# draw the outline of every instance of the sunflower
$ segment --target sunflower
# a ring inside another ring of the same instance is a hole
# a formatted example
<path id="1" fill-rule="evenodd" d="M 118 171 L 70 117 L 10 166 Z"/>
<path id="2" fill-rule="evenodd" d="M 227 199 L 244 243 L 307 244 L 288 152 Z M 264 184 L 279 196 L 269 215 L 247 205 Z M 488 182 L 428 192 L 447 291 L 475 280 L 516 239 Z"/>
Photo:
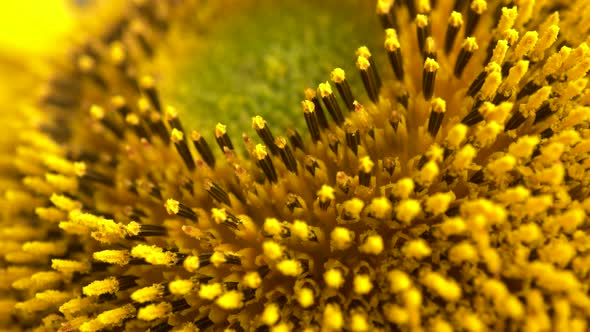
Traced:
<path id="1" fill-rule="evenodd" d="M 223 51 L 250 51 L 234 44 L 242 38 L 254 48 L 252 34 L 265 35 L 270 14 L 246 1 L 244 5 L 185 0 L 142 0 L 109 14 L 110 22 L 90 28 L 92 34 L 71 48 L 67 61 L 61 61 L 38 104 L 43 120 L 20 129 L 8 179 L 11 184 L 2 201 L 0 322 L 16 330 L 55 331 L 399 331 L 586 331 L 590 315 L 588 158 L 590 150 L 590 92 L 588 88 L 590 8 L 586 1 L 380 0 L 372 5 L 376 15 L 361 25 L 379 24 L 382 29 L 350 53 L 350 62 L 334 66 L 320 84 L 301 89 L 300 123 L 276 107 L 290 101 L 287 83 L 276 81 L 294 68 L 265 41 L 261 43 L 265 68 L 255 63 L 253 71 L 224 71 Z M 287 12 L 312 13 L 313 2 L 286 2 Z M 313 55 L 322 45 L 310 44 L 286 49 Z M 239 142 L 234 130 L 257 108 Z M 281 90 L 266 94 L 265 80 Z M 331 17 L 340 17 L 344 5 L 331 9 Z M 208 54 L 221 63 L 203 66 Z M 235 39 L 240 31 L 250 36 Z"/>

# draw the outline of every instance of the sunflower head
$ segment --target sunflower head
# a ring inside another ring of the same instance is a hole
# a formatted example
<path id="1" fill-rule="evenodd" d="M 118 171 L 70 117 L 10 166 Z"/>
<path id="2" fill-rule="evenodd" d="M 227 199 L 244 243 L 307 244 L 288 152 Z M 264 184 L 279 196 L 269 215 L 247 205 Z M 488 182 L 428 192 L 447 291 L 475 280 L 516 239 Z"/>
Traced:
<path id="1" fill-rule="evenodd" d="M 301 102 L 288 105 L 304 115 L 284 132 L 271 116 L 255 115 L 248 119 L 241 141 L 232 128 L 240 119 L 209 126 L 212 139 L 193 126 L 182 99 L 173 95 L 176 85 L 154 72 L 180 28 L 191 26 L 188 14 L 207 7 L 198 1 L 135 1 L 118 22 L 73 51 L 73 62 L 58 74 L 40 105 L 55 118 L 52 125 L 22 133 L 11 171 L 21 182 L 17 189 L 6 191 L 0 237 L 2 241 L 0 322 L 22 329 L 81 331 L 121 330 L 136 331 L 391 331 L 586 330 L 590 313 L 587 214 L 590 210 L 586 161 L 590 150 L 588 72 L 590 65 L 589 31 L 590 7 L 585 1 L 376 1 L 376 15 L 383 31 L 367 39 L 380 38 L 379 47 L 361 46 L 351 52 L 349 65 L 334 65 L 317 84 L 300 89 Z M 286 8 L 313 10 L 311 3 L 289 3 Z M 216 78 L 249 81 L 233 71 L 229 76 L 216 73 Z M 241 19 L 267 22 L 260 11 Z M 170 73 L 170 59 L 162 74 Z M 280 71 L 280 61 L 270 66 Z M 212 104 L 207 110 L 223 110 Z"/>

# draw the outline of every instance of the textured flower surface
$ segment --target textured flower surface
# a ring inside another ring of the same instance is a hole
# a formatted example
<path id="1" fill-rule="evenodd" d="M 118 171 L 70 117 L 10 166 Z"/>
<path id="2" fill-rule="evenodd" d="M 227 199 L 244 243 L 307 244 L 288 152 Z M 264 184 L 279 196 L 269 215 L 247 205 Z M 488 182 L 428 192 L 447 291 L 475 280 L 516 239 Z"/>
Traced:
<path id="1" fill-rule="evenodd" d="M 157 53 L 167 47 L 177 21 L 184 27 L 204 2 L 194 0 L 134 1 L 114 22 L 76 48 L 56 72 L 38 106 L 51 121 L 15 129 L 19 145 L 1 153 L 4 180 L 0 227 L 0 324 L 15 331 L 301 331 L 587 331 L 590 314 L 589 198 L 590 102 L 587 73 L 590 68 L 590 5 L 587 1 L 381 0 L 374 4 L 382 29 L 379 48 L 358 47 L 350 69 L 333 68 L 327 81 L 302 92 L 301 111 L 305 126 L 292 126 L 282 135 L 261 116 L 251 118 L 252 135 L 243 134 L 241 140 L 222 122 L 212 128 L 214 141 L 187 126 L 182 111 L 168 106 L 174 87 L 169 80 L 158 81 Z"/>

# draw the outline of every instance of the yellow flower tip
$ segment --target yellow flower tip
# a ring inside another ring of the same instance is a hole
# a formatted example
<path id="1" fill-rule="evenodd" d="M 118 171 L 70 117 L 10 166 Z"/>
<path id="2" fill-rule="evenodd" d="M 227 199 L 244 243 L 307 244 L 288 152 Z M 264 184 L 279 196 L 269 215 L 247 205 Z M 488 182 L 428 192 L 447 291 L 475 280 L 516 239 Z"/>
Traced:
<path id="1" fill-rule="evenodd" d="M 431 255 L 432 249 L 428 245 L 423 239 L 417 239 L 408 242 L 403 248 L 402 251 L 404 252 L 405 256 L 409 258 L 422 259 Z"/>
<path id="2" fill-rule="evenodd" d="M 356 294 L 361 295 L 365 295 L 369 293 L 373 288 L 373 284 L 369 275 L 363 274 L 359 274 L 354 277 L 353 282 L 353 290 Z"/>
<path id="3" fill-rule="evenodd" d="M 462 292 L 460 287 L 455 281 L 445 278 L 439 274 L 435 272 L 429 272 L 422 278 L 422 283 L 427 287 L 431 289 L 438 295 L 447 301 L 454 302 L 458 301 L 462 297 Z"/>
<path id="4" fill-rule="evenodd" d="M 259 288 L 262 283 L 262 279 L 259 273 L 255 271 L 252 271 L 245 274 L 243 279 L 244 285 L 245 285 L 250 288 L 255 289 Z"/>
<path id="5" fill-rule="evenodd" d="M 324 82 L 326 83 L 320 83 L 318 87 L 318 91 L 319 95 L 323 98 L 331 96 L 333 92 L 329 82 Z"/>
<path id="6" fill-rule="evenodd" d="M 381 254 L 383 252 L 384 248 L 384 244 L 383 239 L 381 236 L 377 235 L 369 235 L 371 236 L 367 236 L 365 240 L 361 246 L 359 247 L 359 251 L 366 254 L 377 255 Z"/>
<path id="7" fill-rule="evenodd" d="M 460 28 L 463 24 L 463 20 L 462 15 L 461 13 L 456 11 L 452 11 L 450 15 L 449 14 L 448 25 L 454 28 Z"/>
<path id="8" fill-rule="evenodd" d="M 427 58 L 424 63 L 424 70 L 427 72 L 432 73 L 437 71 L 440 67 L 440 66 L 437 61 L 431 58 Z"/>
<path id="9" fill-rule="evenodd" d="M 263 229 L 266 234 L 270 236 L 280 235 L 283 229 L 281 223 L 278 219 L 274 218 L 266 218 L 263 225 Z"/>
<path id="10" fill-rule="evenodd" d="M 171 313 L 172 309 L 172 304 L 165 302 L 154 304 L 150 304 L 144 307 L 140 308 L 137 314 L 137 318 L 144 321 L 152 321 L 158 319 L 165 318 Z"/>
<path id="11" fill-rule="evenodd" d="M 425 205 L 425 211 L 434 215 L 439 215 L 447 211 L 449 205 L 453 202 L 455 198 L 455 194 L 451 191 L 446 193 L 437 193 L 427 198 Z"/>
<path id="12" fill-rule="evenodd" d="M 277 243 L 273 241 L 265 241 L 263 244 L 263 250 L 264 256 L 272 261 L 276 260 L 283 256 L 283 252 L 281 246 Z"/>
<path id="13" fill-rule="evenodd" d="M 358 56 L 357 58 L 356 65 L 359 70 L 367 71 L 370 66 L 370 62 L 366 57 L 362 56 Z"/>
<path id="14" fill-rule="evenodd" d="M 387 278 L 389 282 L 389 289 L 394 293 L 399 293 L 408 290 L 412 285 L 411 279 L 409 277 L 405 272 L 398 270 L 393 270 L 387 273 Z"/>
<path id="15" fill-rule="evenodd" d="M 341 68 L 335 68 L 331 73 L 331 81 L 333 81 L 335 83 L 341 83 L 345 81 L 345 79 L 346 79 L 344 70 Z"/>
<path id="16" fill-rule="evenodd" d="M 370 51 L 368 47 L 364 46 L 362 46 L 356 49 L 355 54 L 357 57 L 363 57 L 368 59 L 372 56 Z"/>
<path id="17" fill-rule="evenodd" d="M 393 194 L 397 197 L 403 199 L 407 199 L 410 195 L 414 190 L 414 183 L 412 179 L 410 178 L 402 178 L 395 184 Z"/>
<path id="18" fill-rule="evenodd" d="M 291 228 L 291 232 L 295 237 L 300 239 L 303 240 L 307 240 L 309 237 L 309 230 L 310 232 L 308 225 L 303 221 L 299 220 L 295 220 L 292 225 Z"/>
<path id="19" fill-rule="evenodd" d="M 296 260 L 292 259 L 287 259 L 280 261 L 276 266 L 280 273 L 286 276 L 292 277 L 296 277 L 300 275 L 303 271 L 303 269 L 300 262 Z"/>
<path id="20" fill-rule="evenodd" d="M 365 156 L 367 157 L 362 157 L 359 161 L 359 169 L 364 173 L 368 174 L 372 172 L 374 166 L 375 166 L 374 162 L 369 158 L 371 157 Z"/>
<path id="21" fill-rule="evenodd" d="M 408 224 L 416 217 L 422 212 L 422 209 L 419 201 L 412 199 L 406 199 L 401 201 L 395 209 L 396 213 L 396 218 L 404 223 Z"/>
<path id="22" fill-rule="evenodd" d="M 177 143 L 181 142 L 184 138 L 184 133 L 179 130 L 178 130 L 175 128 L 174 127 L 171 131 L 170 138 L 172 142 Z"/>
<path id="23" fill-rule="evenodd" d="M 168 287 L 171 294 L 176 295 L 186 295 L 190 293 L 193 289 L 194 288 L 194 284 L 192 280 L 188 279 L 179 279 L 170 282 Z"/>
<path id="24" fill-rule="evenodd" d="M 299 287 L 301 288 L 295 290 L 295 295 L 296 299 L 300 306 L 304 308 L 308 308 L 315 304 L 315 296 L 313 290 L 307 287 Z"/>
<path id="25" fill-rule="evenodd" d="M 275 303 L 266 303 L 263 312 L 261 316 L 261 322 L 266 325 L 271 326 L 275 325 L 279 320 L 280 318 L 279 306 Z"/>
<path id="26" fill-rule="evenodd" d="M 331 201 L 335 199 L 335 194 L 334 196 L 335 190 L 330 186 L 326 185 L 322 185 L 322 187 L 318 190 L 316 194 L 321 202 L 327 202 Z"/>
<path id="27" fill-rule="evenodd" d="M 206 284 L 201 284 L 198 292 L 198 296 L 203 299 L 208 300 L 213 300 L 223 293 L 223 290 L 221 284 L 217 283 L 208 283 Z"/>
<path id="28" fill-rule="evenodd" d="M 179 202 L 173 199 L 168 199 L 165 204 L 165 208 L 167 213 L 170 215 L 174 215 L 178 214 L 179 210 Z"/>
<path id="29" fill-rule="evenodd" d="M 217 123 L 215 127 L 215 135 L 216 137 L 220 137 L 224 136 L 227 132 L 227 126 L 220 123 Z"/>
<path id="30" fill-rule="evenodd" d="M 325 306 L 323 314 L 322 322 L 322 326 L 327 329 L 334 331 L 341 330 L 344 324 L 344 319 L 343 314 L 339 306 L 335 304 L 330 303 Z"/>
<path id="31" fill-rule="evenodd" d="M 349 248 L 352 244 L 354 240 L 355 234 L 351 231 L 343 227 L 335 227 L 332 231 L 330 235 L 330 239 L 331 239 L 330 243 L 333 250 L 345 250 Z"/>
<path id="32" fill-rule="evenodd" d="M 146 287 L 141 288 L 135 291 L 131 294 L 131 298 L 134 302 L 141 303 L 152 302 L 158 299 L 163 296 L 165 289 L 161 284 L 154 284 L 154 285 Z"/>
<path id="33" fill-rule="evenodd" d="M 323 277 L 324 280 L 327 286 L 331 288 L 338 289 L 342 287 L 345 281 L 345 280 L 341 270 L 333 268 L 335 269 L 329 269 L 324 272 Z"/>
<path id="34" fill-rule="evenodd" d="M 376 8 L 377 14 L 388 14 L 393 6 L 394 5 L 394 1 L 392 0 L 378 0 L 377 3 Z"/>
<path id="35" fill-rule="evenodd" d="M 163 249 L 156 246 L 152 246 L 143 244 L 139 244 L 131 249 L 131 256 L 137 258 L 143 259 L 147 262 L 154 265 L 158 265 L 171 266 L 176 264 L 177 260 L 176 254 L 172 252 L 168 251 L 164 251 Z"/>
<path id="36" fill-rule="evenodd" d="M 233 290 L 223 294 L 216 299 L 215 303 L 221 308 L 228 311 L 240 309 L 243 305 L 243 293 L 237 290 Z"/>
<path id="37" fill-rule="evenodd" d="M 82 262 L 70 260 L 56 259 L 52 259 L 52 263 L 51 267 L 55 270 L 61 272 L 65 274 L 72 274 L 77 272 L 81 273 L 85 273 L 89 272 L 91 267 L 88 262 Z"/>
<path id="38" fill-rule="evenodd" d="M 89 296 L 98 296 L 104 294 L 112 294 L 116 293 L 119 289 L 119 284 L 118 280 L 114 277 L 109 278 L 95 281 L 86 286 L 82 290 L 84 295 Z"/>

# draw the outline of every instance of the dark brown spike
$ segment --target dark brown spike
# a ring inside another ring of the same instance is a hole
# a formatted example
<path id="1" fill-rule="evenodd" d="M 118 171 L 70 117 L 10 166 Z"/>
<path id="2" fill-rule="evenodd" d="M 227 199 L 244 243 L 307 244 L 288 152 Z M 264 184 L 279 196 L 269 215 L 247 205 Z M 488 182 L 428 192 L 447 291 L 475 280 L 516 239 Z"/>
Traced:
<path id="1" fill-rule="evenodd" d="M 474 97 L 479 91 L 483 85 L 487 76 L 487 72 L 483 69 L 474 80 L 469 87 L 466 93 L 467 96 Z"/>
<path id="2" fill-rule="evenodd" d="M 100 183 L 107 186 L 114 186 L 115 181 L 112 177 L 102 173 L 90 167 L 85 163 L 76 163 L 75 168 L 76 174 L 83 180 Z"/>
<path id="3" fill-rule="evenodd" d="M 288 129 L 287 130 L 287 135 L 291 144 L 294 148 L 294 149 L 298 149 L 302 151 L 304 151 L 304 144 L 302 139 L 300 135 L 296 129 L 290 128 Z"/>
<path id="4" fill-rule="evenodd" d="M 150 127 L 151 131 L 157 133 L 158 135 L 166 145 L 168 145 L 170 141 L 170 136 L 169 138 L 168 132 L 162 118 L 161 114 L 155 111 L 151 111 L 149 116 L 150 118 Z"/>
<path id="5" fill-rule="evenodd" d="M 170 139 L 174 144 L 178 152 L 182 158 L 185 164 L 190 171 L 193 171 L 196 167 L 194 160 L 186 142 L 184 138 L 184 134 L 174 127 L 171 132 Z"/>
<path id="6" fill-rule="evenodd" d="M 359 130 L 349 122 L 346 122 L 344 126 L 345 132 L 346 141 L 347 145 L 356 156 L 358 153 L 358 147 L 360 144 L 360 139 Z"/>
<path id="7" fill-rule="evenodd" d="M 142 91 L 148 98 L 153 107 L 159 112 L 163 112 L 162 111 L 161 105 L 158 93 L 156 89 L 154 77 L 147 75 L 142 77 L 140 83 L 140 87 Z"/>
<path id="8" fill-rule="evenodd" d="M 196 131 L 191 132 L 191 137 L 194 145 L 196 149 L 199 153 L 205 162 L 210 168 L 214 168 L 215 164 L 215 158 L 212 151 L 209 146 L 205 139 Z"/>
<path id="9" fill-rule="evenodd" d="M 397 29 L 397 24 L 396 17 L 394 11 L 394 2 L 392 1 L 386 2 L 388 1 L 378 1 L 377 8 L 377 14 L 382 25 L 383 29 L 388 29 L 393 28 Z"/>
<path id="10" fill-rule="evenodd" d="M 205 182 L 205 188 L 209 195 L 210 196 L 214 199 L 220 203 L 227 204 L 225 205 L 231 206 L 231 204 L 229 196 L 227 192 L 217 184 L 208 179 Z"/>
<path id="11" fill-rule="evenodd" d="M 403 61 L 401 53 L 401 48 L 397 34 L 396 30 L 392 29 L 388 29 L 386 32 L 385 48 L 388 54 L 389 61 L 393 69 L 395 75 L 398 80 L 403 81 L 404 79 Z"/>
<path id="12" fill-rule="evenodd" d="M 504 130 L 506 131 L 513 130 L 517 128 L 525 122 L 526 118 L 520 111 L 516 111 L 512 116 L 506 123 Z"/>
<path id="13" fill-rule="evenodd" d="M 280 136 L 275 139 L 275 144 L 279 150 L 279 154 L 283 162 L 289 171 L 296 174 L 298 173 L 297 168 L 297 162 L 290 147 L 287 144 L 287 140 L 283 137 Z"/>
<path id="14" fill-rule="evenodd" d="M 480 112 L 479 111 L 479 107 L 484 103 L 480 100 L 476 100 L 473 105 L 471 111 L 462 119 L 461 123 L 466 125 L 468 126 L 472 126 L 484 120 L 484 119 Z"/>
<path id="15" fill-rule="evenodd" d="M 315 107 L 314 103 L 308 100 L 304 100 L 306 101 L 302 101 L 302 105 L 306 124 L 311 136 L 313 142 L 315 143 L 320 140 L 320 133 L 317 115 L 315 112 Z"/>
<path id="16" fill-rule="evenodd" d="M 373 78 L 376 83 L 377 91 L 380 91 L 382 85 L 382 81 L 379 74 L 371 52 L 370 51 L 367 46 L 362 46 L 357 49 L 355 53 L 357 57 L 361 56 L 368 60 L 369 62 L 370 67 L 371 75 L 373 75 Z"/>
<path id="17" fill-rule="evenodd" d="M 173 107 L 168 106 L 166 109 L 165 117 L 168 123 L 170 128 L 176 128 L 181 131 L 184 132 L 184 130 L 179 118 L 177 110 Z"/>
<path id="18" fill-rule="evenodd" d="M 368 59 L 363 56 L 358 56 L 356 64 L 360 72 L 363 83 L 369 97 L 374 103 L 377 103 L 379 99 L 379 91 L 378 87 L 373 70 Z"/>
<path id="19" fill-rule="evenodd" d="M 432 103 L 428 125 L 428 131 L 432 137 L 436 137 L 437 134 L 442 124 L 442 123 L 446 109 L 446 105 L 445 101 L 437 97 Z"/>
<path id="20" fill-rule="evenodd" d="M 425 99 L 429 100 L 432 98 L 434 91 L 436 76 L 439 66 L 435 59 L 427 58 L 424 63 L 422 87 L 422 91 Z"/>

